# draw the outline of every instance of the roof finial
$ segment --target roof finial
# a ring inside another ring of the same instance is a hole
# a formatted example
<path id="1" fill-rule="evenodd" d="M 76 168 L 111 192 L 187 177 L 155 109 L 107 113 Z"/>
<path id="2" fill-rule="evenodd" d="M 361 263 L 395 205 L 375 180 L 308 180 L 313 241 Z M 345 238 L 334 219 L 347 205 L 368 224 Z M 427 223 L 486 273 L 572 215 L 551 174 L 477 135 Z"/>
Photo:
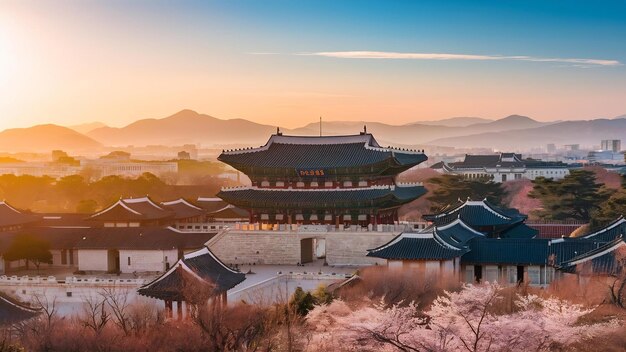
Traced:
<path id="1" fill-rule="evenodd" d="M 282 134 L 280 131 L 280 127 L 277 127 L 276 134 L 279 136 L 283 135 Z"/>
<path id="2" fill-rule="evenodd" d="M 367 127 L 368 126 L 364 125 L 364 134 L 367 134 Z"/>
<path id="3" fill-rule="evenodd" d="M 319 134 L 321 138 L 322 136 L 322 116 L 320 116 L 319 121 Z"/>

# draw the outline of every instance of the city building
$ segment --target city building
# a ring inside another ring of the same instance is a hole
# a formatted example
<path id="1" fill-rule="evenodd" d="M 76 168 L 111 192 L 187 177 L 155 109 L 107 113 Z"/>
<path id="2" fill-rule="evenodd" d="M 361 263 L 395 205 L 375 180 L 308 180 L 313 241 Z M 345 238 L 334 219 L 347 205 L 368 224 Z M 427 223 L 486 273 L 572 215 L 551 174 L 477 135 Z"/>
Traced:
<path id="1" fill-rule="evenodd" d="M 364 131 L 358 135 L 318 137 L 285 136 L 279 132 L 273 135 L 265 145 L 258 148 L 225 151 L 217 158 L 250 177 L 252 186 L 224 189 L 217 195 L 228 203 L 247 210 L 250 214 L 250 223 L 280 224 L 333 224 L 337 226 L 355 224 L 363 225 L 392 224 L 399 220 L 397 210 L 400 206 L 416 199 L 425 193 L 424 186 L 396 184 L 396 175 L 428 160 L 424 152 L 381 147 L 370 133 Z"/>
<path id="2" fill-rule="evenodd" d="M 581 237 L 554 239 L 536 238 L 538 231 L 525 225 L 526 217 L 515 210 L 497 207 L 485 201 L 472 201 L 468 200 L 437 214 L 429 215 L 424 217 L 432 222 L 431 226 L 419 232 L 404 232 L 382 246 L 369 250 L 368 256 L 387 260 L 387 265 L 391 268 L 414 268 L 419 275 L 448 275 L 467 282 L 494 281 L 512 283 L 527 282 L 532 285 L 546 285 L 553 281 L 557 272 L 580 272 L 583 268 L 588 273 L 612 274 L 617 268 L 614 254 L 616 250 L 626 244 L 623 236 L 626 231 L 626 221 L 621 218 L 602 229 Z"/>
<path id="3" fill-rule="evenodd" d="M 463 161 L 450 163 L 440 162 L 431 166 L 431 168 L 441 173 L 459 175 L 469 178 L 482 178 L 486 177 L 496 182 L 503 182 L 521 179 L 528 179 L 533 180 L 538 177 L 543 177 L 556 179 L 560 179 L 569 174 L 568 165 L 561 162 L 545 161 L 527 158 L 523 159 L 521 154 L 509 153 L 499 153 L 501 154 L 483 155 L 466 155 Z"/>
<path id="4" fill-rule="evenodd" d="M 616 153 L 620 152 L 621 150 L 621 140 L 614 139 L 610 139 L 608 140 L 602 140 L 601 143 L 601 150 L 606 151 L 610 151 Z"/>
<path id="5" fill-rule="evenodd" d="M 624 164 L 624 155 L 620 152 L 616 152 L 609 150 L 600 150 L 598 151 L 589 151 L 587 157 L 589 163 L 594 163 L 615 164 Z"/>
<path id="6" fill-rule="evenodd" d="M 557 149 L 555 144 L 554 143 L 550 143 L 546 145 L 546 150 L 548 154 L 555 154 Z"/>

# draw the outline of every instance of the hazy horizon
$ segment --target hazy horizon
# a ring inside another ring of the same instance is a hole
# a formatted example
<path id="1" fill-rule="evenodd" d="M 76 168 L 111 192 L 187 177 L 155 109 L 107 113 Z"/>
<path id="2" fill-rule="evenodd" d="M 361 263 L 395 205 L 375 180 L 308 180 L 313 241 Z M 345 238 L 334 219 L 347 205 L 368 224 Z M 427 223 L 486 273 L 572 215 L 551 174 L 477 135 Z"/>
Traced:
<path id="1" fill-rule="evenodd" d="M 68 126 L 99 121 L 118 128 L 144 118 L 163 118 L 185 108 L 222 119 L 241 118 L 264 124 L 295 128 L 317 120 L 321 116 L 327 121 L 378 121 L 396 125 L 462 116 L 498 119 L 515 113 L 541 121 L 611 118 L 626 114 L 626 50 L 622 44 L 626 34 L 626 3 L 613 1 L 595 3 L 530 1 L 513 3 L 489 2 L 414 2 L 356 1 L 331 2 L 237 1 L 130 2 L 118 1 L 5 1 L 0 7 L 0 129 L 51 123 Z"/>

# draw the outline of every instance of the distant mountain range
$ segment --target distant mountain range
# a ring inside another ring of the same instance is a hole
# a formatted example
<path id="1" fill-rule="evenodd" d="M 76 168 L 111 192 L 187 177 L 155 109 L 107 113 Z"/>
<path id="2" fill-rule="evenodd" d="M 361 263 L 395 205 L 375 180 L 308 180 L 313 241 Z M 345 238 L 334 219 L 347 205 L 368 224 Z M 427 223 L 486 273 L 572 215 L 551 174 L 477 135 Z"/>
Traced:
<path id="1" fill-rule="evenodd" d="M 367 125 L 367 131 L 373 133 L 382 145 L 420 146 L 477 147 L 493 148 L 501 150 L 524 150 L 550 143 L 567 144 L 598 145 L 601 139 L 620 139 L 626 135 L 626 117 L 580 121 L 540 122 L 526 116 L 512 115 L 501 119 L 493 120 L 476 117 L 456 117 L 439 121 L 428 121 L 399 125 L 392 125 L 380 122 L 348 121 L 330 121 L 322 123 L 322 134 L 327 135 L 357 134 Z M 200 144 L 205 147 L 227 148 L 235 146 L 258 146 L 264 144 L 272 133 L 276 133 L 276 127 L 239 119 L 224 120 L 190 110 L 184 110 L 164 118 L 139 120 L 121 128 L 108 127 L 99 122 L 69 127 L 43 125 L 22 129 L 13 129 L 0 132 L 0 152 L 33 151 L 48 151 L 54 149 L 64 149 L 70 151 L 93 150 L 106 146 L 131 146 Z M 296 129 L 280 128 L 284 134 L 319 136 L 319 123 L 311 123 Z"/>
<path id="2" fill-rule="evenodd" d="M 107 125 L 101 122 L 93 122 L 89 123 L 86 123 L 77 125 L 69 126 L 67 127 L 73 130 L 82 134 L 85 134 L 95 129 L 103 127 L 107 127 L 105 126 Z"/>
<path id="3" fill-rule="evenodd" d="M 50 152 L 51 150 L 58 149 L 76 151 L 84 151 L 97 149 L 103 147 L 100 143 L 88 137 L 69 128 L 50 124 L 46 125 L 39 125 L 28 128 L 24 128 L 8 129 L 0 132 L 0 151 L 5 152 Z"/>
<path id="4" fill-rule="evenodd" d="M 429 144 L 441 146 L 460 147 L 491 147 L 501 150 L 514 149 L 526 149 L 530 147 L 544 146 L 548 143 L 554 143 L 558 145 L 569 144 L 598 145 L 602 139 L 623 139 L 626 135 L 626 118 L 617 118 L 613 119 L 601 119 L 581 121 L 565 121 L 540 127 L 497 132 L 480 133 L 457 137 L 449 137 L 432 140 Z"/>

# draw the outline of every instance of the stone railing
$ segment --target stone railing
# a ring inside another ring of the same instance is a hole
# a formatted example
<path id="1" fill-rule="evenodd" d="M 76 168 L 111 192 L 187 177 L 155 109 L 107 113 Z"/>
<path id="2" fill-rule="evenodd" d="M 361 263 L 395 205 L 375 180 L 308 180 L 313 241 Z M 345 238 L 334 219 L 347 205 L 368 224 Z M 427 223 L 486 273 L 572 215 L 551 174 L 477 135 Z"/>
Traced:
<path id="1" fill-rule="evenodd" d="M 287 232 L 310 233 L 346 232 L 415 232 L 423 229 L 428 225 L 425 223 L 410 223 L 388 224 L 383 224 L 363 226 L 355 225 L 345 226 L 341 225 L 338 227 L 334 225 L 310 225 L 288 224 L 266 224 L 256 223 L 252 224 L 244 223 L 238 223 L 232 225 L 229 229 L 237 231 L 274 231 Z"/>
<path id="2" fill-rule="evenodd" d="M 140 286 L 147 282 L 145 279 L 131 279 L 109 278 L 85 277 L 74 277 L 76 276 L 67 277 L 63 280 L 59 280 L 53 276 L 44 277 L 34 276 L 10 276 L 2 275 L 0 278 L 0 284 L 9 285 L 54 285 L 59 284 L 74 285 L 97 286 Z"/>

